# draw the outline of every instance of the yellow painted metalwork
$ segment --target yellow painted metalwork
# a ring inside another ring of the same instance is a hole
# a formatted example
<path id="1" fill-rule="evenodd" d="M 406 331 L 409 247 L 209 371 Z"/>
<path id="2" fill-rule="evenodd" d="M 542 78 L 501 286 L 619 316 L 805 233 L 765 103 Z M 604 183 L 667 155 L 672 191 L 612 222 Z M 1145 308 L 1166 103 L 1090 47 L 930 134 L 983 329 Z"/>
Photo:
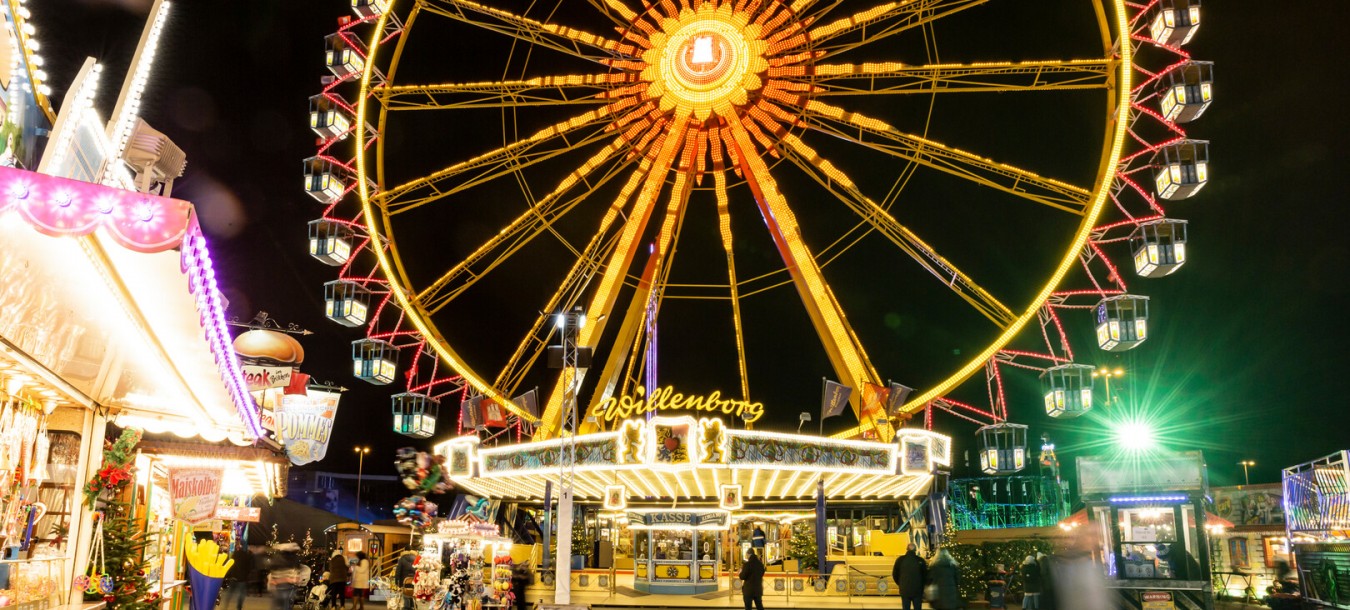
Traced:
<path id="1" fill-rule="evenodd" d="M 606 326 L 608 313 L 612 310 L 620 288 L 638 250 L 639 239 L 649 220 L 666 175 L 674 162 L 687 128 L 687 116 L 675 120 L 667 133 L 657 137 L 662 140 L 657 146 L 659 150 L 653 161 L 653 170 L 647 176 L 624 225 L 614 252 L 606 266 L 585 313 L 588 323 L 579 332 L 577 345 L 594 347 Z M 534 437 L 537 440 L 551 438 L 560 432 L 562 420 L 563 385 L 561 377 L 552 392 L 548 392 L 547 403 Z M 628 195 L 627 191 L 619 196 L 627 201 Z M 577 372 L 584 380 L 584 371 Z"/>
<path id="2" fill-rule="evenodd" d="M 1005 327 L 1018 317 L 1012 311 L 910 230 L 894 219 L 888 211 L 861 193 L 849 177 L 795 135 L 789 134 L 780 140 L 789 153 L 788 159 L 851 207 L 857 215 L 945 284 L 949 288 L 1000 327 Z"/>
<path id="3" fill-rule="evenodd" d="M 820 88 L 816 95 L 830 96 L 888 94 L 927 94 L 940 93 L 1107 89 L 1112 72 L 1113 62 L 1107 59 L 1086 59 L 1015 62 L 983 62 L 979 63 L 911 65 L 898 62 L 885 62 L 854 64 L 819 64 L 812 66 L 809 75 L 803 66 L 788 66 L 772 69 L 770 75 L 797 80 Z"/>
<path id="4" fill-rule="evenodd" d="M 604 104 L 611 101 L 604 93 L 617 85 L 632 81 L 632 76 L 624 73 L 604 73 L 599 74 L 554 76 L 515 81 L 504 81 L 386 86 L 376 90 L 377 97 L 389 110 L 439 110 L 463 108 L 492 108 L 537 105 Z"/>
<path id="5" fill-rule="evenodd" d="M 1112 119 L 1109 126 L 1111 136 L 1105 143 L 1094 197 L 1072 241 L 1054 272 L 1019 318 L 982 351 L 970 360 L 946 380 L 912 397 L 900 410 L 903 415 L 919 412 L 931 401 L 940 397 L 981 370 L 991 358 L 1014 338 L 1037 313 L 1066 275 L 1077 263 L 1079 253 L 1086 243 L 1108 199 L 1110 185 L 1114 178 L 1127 132 L 1132 90 L 1132 48 L 1128 38 L 1129 31 L 1124 0 L 1112 0 L 1115 10 L 1113 17 L 1114 30 L 1119 38 L 1113 49 L 1119 56 L 1115 98 L 1107 101 Z M 836 438 L 853 438 L 861 432 L 857 427 L 832 436 Z M 1109 39 L 1109 29 L 1104 27 L 1104 37 Z"/>
<path id="6" fill-rule="evenodd" d="M 714 173 L 714 189 L 716 197 L 719 222 L 719 229 L 727 259 L 730 299 L 732 308 L 734 335 L 742 394 L 741 399 L 750 400 L 746 354 L 740 307 L 740 299 L 733 248 L 733 236 L 730 217 L 726 175 L 721 171 Z"/>
<path id="7" fill-rule="evenodd" d="M 585 59 L 601 62 L 612 52 L 623 50 L 623 45 L 616 41 L 564 26 L 546 23 L 523 17 L 507 11 L 464 0 L 416 0 L 429 12 L 463 21 L 537 45 L 550 48 Z M 488 23 L 472 19 L 465 11 L 491 18 L 502 24 Z M 583 47 L 602 52 L 598 55 L 591 55 L 582 51 Z"/>

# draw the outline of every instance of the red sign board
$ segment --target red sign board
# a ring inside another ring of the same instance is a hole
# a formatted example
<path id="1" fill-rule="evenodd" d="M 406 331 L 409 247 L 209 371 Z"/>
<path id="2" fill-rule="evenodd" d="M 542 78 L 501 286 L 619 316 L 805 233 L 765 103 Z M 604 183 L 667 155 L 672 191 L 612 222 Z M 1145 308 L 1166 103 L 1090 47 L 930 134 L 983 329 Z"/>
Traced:
<path id="1" fill-rule="evenodd" d="M 216 508 L 215 519 L 230 521 L 260 522 L 260 508 L 256 507 L 234 506 L 229 506 L 223 505 Z"/>

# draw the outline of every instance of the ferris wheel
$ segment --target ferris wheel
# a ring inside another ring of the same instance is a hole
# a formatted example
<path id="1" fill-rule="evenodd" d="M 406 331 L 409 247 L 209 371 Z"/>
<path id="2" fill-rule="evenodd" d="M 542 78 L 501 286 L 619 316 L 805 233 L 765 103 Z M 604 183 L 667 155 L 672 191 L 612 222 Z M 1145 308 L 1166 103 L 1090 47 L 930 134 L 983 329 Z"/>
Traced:
<path id="1" fill-rule="evenodd" d="M 1189 198 L 1207 182 L 1207 142 L 1188 139 L 1180 124 L 1201 116 L 1211 99 L 1212 67 L 1181 50 L 1199 26 L 1199 2 L 1182 0 L 1068 2 L 1052 28 L 1019 36 L 1026 16 L 996 0 L 920 0 L 858 4 L 831 0 L 608 0 L 537 2 L 520 14 L 504 4 L 449 0 L 353 0 L 354 11 L 327 40 L 325 88 L 311 99 L 310 126 L 320 136 L 319 153 L 305 161 L 305 189 L 326 208 L 310 226 L 310 254 L 340 271 L 325 288 L 329 318 L 367 333 L 353 344 L 353 374 L 374 384 L 404 383 L 394 400 L 395 430 L 415 436 L 431 435 L 443 399 L 480 397 L 504 408 L 503 425 L 532 423 L 537 440 L 563 433 L 563 403 L 572 391 L 583 414 L 610 397 L 656 390 L 662 370 L 688 368 L 722 381 L 721 393 L 747 400 L 784 381 L 784 358 L 818 366 L 853 388 L 856 426 L 837 435 L 890 438 L 900 420 L 946 412 L 1011 434 L 1003 374 L 1026 369 L 1042 379 L 1047 414 L 1071 418 L 1092 408 L 1092 366 L 1077 363 L 1064 324 L 1092 324 L 1101 350 L 1127 351 L 1148 337 L 1148 298 L 1130 290 L 1136 279 L 1169 275 L 1186 263 L 1186 222 L 1167 217 L 1161 202 Z M 964 336 L 960 357 L 907 372 L 870 319 Z M 589 363 L 560 373 L 546 369 L 559 318 L 584 323 L 574 337 Z M 903 400 L 877 401 L 892 377 L 918 389 Z M 986 404 L 962 398 L 983 374 Z M 899 311 L 879 315 L 868 299 L 884 298 Z M 714 346 L 688 338 L 711 327 Z M 518 398 L 536 385 L 538 404 Z"/>

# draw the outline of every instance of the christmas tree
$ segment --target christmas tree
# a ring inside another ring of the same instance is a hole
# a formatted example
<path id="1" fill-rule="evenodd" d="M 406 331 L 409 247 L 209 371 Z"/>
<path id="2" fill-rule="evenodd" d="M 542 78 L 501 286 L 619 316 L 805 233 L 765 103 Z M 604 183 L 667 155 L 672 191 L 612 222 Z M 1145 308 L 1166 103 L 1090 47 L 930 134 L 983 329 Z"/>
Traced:
<path id="1" fill-rule="evenodd" d="M 803 529 L 794 528 L 794 534 L 790 540 L 787 554 L 789 558 L 798 560 L 800 571 L 817 569 L 817 548 L 814 531 Z"/>
<path id="2" fill-rule="evenodd" d="M 106 602 L 109 610 L 151 610 L 157 606 L 158 592 L 152 594 L 145 570 L 144 553 L 152 538 L 141 531 L 133 506 L 125 499 L 127 486 L 134 480 L 134 462 L 135 448 L 141 438 L 139 430 L 124 430 L 116 442 L 107 444 L 103 457 L 103 467 L 85 486 L 86 505 L 95 510 L 101 510 L 103 555 L 101 566 L 94 566 L 101 571 L 100 587 L 91 586 L 85 591 L 94 598 Z"/>

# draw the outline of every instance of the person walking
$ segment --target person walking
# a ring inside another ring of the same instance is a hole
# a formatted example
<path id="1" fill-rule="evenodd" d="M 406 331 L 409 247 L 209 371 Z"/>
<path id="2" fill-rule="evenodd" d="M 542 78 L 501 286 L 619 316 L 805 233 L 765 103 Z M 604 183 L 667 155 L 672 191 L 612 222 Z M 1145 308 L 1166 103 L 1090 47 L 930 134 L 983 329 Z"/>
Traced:
<path id="1" fill-rule="evenodd" d="M 234 601 L 235 610 L 242 610 L 250 585 L 250 580 L 254 571 L 253 555 L 245 544 L 239 544 L 232 555 L 233 563 L 227 571 L 224 581 L 224 594 L 221 600 L 221 610 L 228 610 L 232 600 Z"/>
<path id="2" fill-rule="evenodd" d="M 364 602 L 368 595 L 369 588 L 370 562 L 365 552 L 356 552 L 356 561 L 351 570 L 351 579 L 353 591 L 353 610 L 364 610 Z"/>
<path id="3" fill-rule="evenodd" d="M 330 558 L 328 566 L 328 577 L 326 581 L 328 588 L 328 601 L 325 605 L 329 607 L 340 609 L 345 608 L 345 590 L 348 584 L 351 574 L 347 561 L 340 550 L 335 550 Z"/>
<path id="4" fill-rule="evenodd" d="M 902 601 L 901 610 L 920 610 L 923 602 L 923 594 L 927 578 L 928 567 L 926 562 L 917 555 L 915 544 L 911 543 L 907 546 L 906 553 L 897 559 L 893 566 L 892 577 Z"/>
<path id="5" fill-rule="evenodd" d="M 1042 581 L 1040 567 L 1037 563 L 1034 555 L 1028 555 L 1020 566 L 1018 571 L 1022 580 L 1024 597 L 1022 603 L 1023 610 L 1040 610 L 1040 597 L 1042 589 Z"/>
<path id="6" fill-rule="evenodd" d="M 394 586 L 403 590 L 404 597 L 411 600 L 417 555 L 413 550 L 405 550 L 400 556 L 395 569 L 395 582 Z"/>
<path id="7" fill-rule="evenodd" d="M 1036 555 L 1036 563 L 1040 573 L 1041 581 L 1041 594 L 1038 599 L 1038 602 L 1040 610 L 1056 610 L 1057 604 L 1056 588 L 1053 572 L 1053 567 L 1051 559 L 1043 553 L 1038 552 Z"/>
<path id="8" fill-rule="evenodd" d="M 745 610 L 752 610 L 752 604 L 759 610 L 764 610 L 763 595 L 763 577 L 765 573 L 765 568 L 755 551 L 751 550 L 748 554 L 745 562 L 737 578 L 743 581 L 742 594 Z"/>
<path id="9" fill-rule="evenodd" d="M 300 564 L 297 554 L 299 548 L 296 543 L 283 543 L 275 547 L 275 552 L 270 562 L 268 577 L 268 585 L 273 593 L 273 604 L 274 610 L 292 610 L 293 596 L 299 576 L 299 568 Z"/>
<path id="10" fill-rule="evenodd" d="M 964 607 L 964 601 L 959 593 L 959 567 L 953 556 L 945 549 L 941 549 L 929 570 L 929 578 L 930 586 L 934 589 L 933 598 L 928 600 L 933 608 L 940 610 L 958 610 Z"/>

